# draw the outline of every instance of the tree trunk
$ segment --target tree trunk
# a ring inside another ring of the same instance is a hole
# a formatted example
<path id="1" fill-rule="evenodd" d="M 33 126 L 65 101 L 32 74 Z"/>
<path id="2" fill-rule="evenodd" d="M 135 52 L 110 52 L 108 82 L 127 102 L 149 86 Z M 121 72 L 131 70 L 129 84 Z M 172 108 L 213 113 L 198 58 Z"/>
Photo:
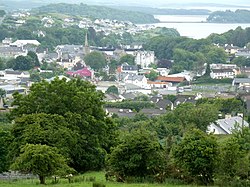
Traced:
<path id="1" fill-rule="evenodd" d="M 45 177 L 43 176 L 39 176 L 40 184 L 45 184 Z"/>

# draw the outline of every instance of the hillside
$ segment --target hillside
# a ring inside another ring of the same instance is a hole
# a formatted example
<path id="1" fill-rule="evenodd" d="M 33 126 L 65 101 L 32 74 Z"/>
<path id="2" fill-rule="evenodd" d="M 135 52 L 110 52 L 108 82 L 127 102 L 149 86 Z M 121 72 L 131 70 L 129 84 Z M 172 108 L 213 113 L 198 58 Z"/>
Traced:
<path id="1" fill-rule="evenodd" d="M 139 24 L 154 23 L 159 22 L 159 20 L 155 19 L 152 15 L 139 12 L 120 10 L 115 9 L 101 6 L 92 6 L 84 4 L 67 4 L 61 3 L 59 4 L 52 4 L 33 9 L 33 12 L 38 13 L 59 13 L 76 16 L 78 15 L 83 16 L 87 16 L 93 18 L 99 18 L 115 20 L 124 21 L 129 21 L 133 23 Z"/>
<path id="2" fill-rule="evenodd" d="M 246 10 L 236 10 L 235 12 L 233 11 L 228 10 L 226 11 L 217 11 L 212 13 L 207 19 L 208 22 L 219 23 L 250 23 L 250 11 Z"/>
<path id="3" fill-rule="evenodd" d="M 126 6 L 112 6 L 112 8 L 124 10 L 128 10 L 133 11 L 140 12 L 148 14 L 157 15 L 207 15 L 211 13 L 209 10 L 203 9 L 172 9 L 158 8 L 144 7 Z"/>

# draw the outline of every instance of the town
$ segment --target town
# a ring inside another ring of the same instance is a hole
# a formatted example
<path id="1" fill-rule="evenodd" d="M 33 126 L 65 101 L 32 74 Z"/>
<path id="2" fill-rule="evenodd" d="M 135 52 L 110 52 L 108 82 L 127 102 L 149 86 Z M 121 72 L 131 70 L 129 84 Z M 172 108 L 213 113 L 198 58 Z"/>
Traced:
<path id="1" fill-rule="evenodd" d="M 54 4 L 29 10 L 0 11 L 0 143 L 2 153 L 0 149 L 0 185 L 8 180 L 17 186 L 20 180 L 28 179 L 37 180 L 41 184 L 47 184 L 52 175 L 52 184 L 61 184 L 82 182 L 90 186 L 103 187 L 120 183 L 153 183 L 190 185 L 238 186 L 249 185 L 249 178 L 250 92 L 250 27 L 244 28 L 238 27 L 221 34 L 213 33 L 206 38 L 198 39 L 182 36 L 175 28 L 157 27 L 152 23 L 146 24 L 124 20 L 78 15 L 86 5 Z M 58 6 L 67 12 L 55 12 Z M 101 182 L 96 178 L 99 174 L 103 176 Z M 98 6 L 88 7 L 96 11 Z M 107 11 L 102 6 L 99 11 Z M 69 8 L 72 13 L 68 13 Z"/>

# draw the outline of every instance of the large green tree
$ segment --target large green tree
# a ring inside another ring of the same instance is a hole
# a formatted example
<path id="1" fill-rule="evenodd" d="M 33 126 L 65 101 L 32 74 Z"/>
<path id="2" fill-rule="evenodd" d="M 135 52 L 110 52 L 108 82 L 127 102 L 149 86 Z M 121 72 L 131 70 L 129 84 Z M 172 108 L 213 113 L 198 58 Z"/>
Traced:
<path id="1" fill-rule="evenodd" d="M 86 65 L 88 65 L 92 68 L 97 71 L 100 70 L 105 67 L 107 63 L 106 62 L 105 56 L 102 53 L 95 51 L 93 52 L 92 52 L 88 54 L 84 57 L 84 62 L 85 60 Z"/>
<path id="2" fill-rule="evenodd" d="M 173 155 L 175 162 L 179 168 L 185 172 L 185 175 L 192 177 L 196 182 L 207 185 L 213 183 L 213 179 L 215 171 L 217 158 L 218 158 L 218 147 L 217 143 L 215 139 L 212 135 L 208 135 L 205 133 L 197 129 L 193 129 L 185 134 L 184 137 L 180 143 L 176 145 L 173 149 Z"/>
<path id="3" fill-rule="evenodd" d="M 113 144 L 115 127 L 112 121 L 108 118 L 107 118 L 102 106 L 103 102 L 103 94 L 95 89 L 95 86 L 79 79 L 75 79 L 68 81 L 65 79 L 60 80 L 56 79 L 50 83 L 45 81 L 31 85 L 30 92 L 28 95 L 15 94 L 13 104 L 18 107 L 12 110 L 11 115 L 14 119 L 21 116 L 22 124 L 27 124 L 27 126 L 31 126 L 32 122 L 26 121 L 22 116 L 25 114 L 34 114 L 38 113 L 57 114 L 64 117 L 68 124 L 67 128 L 68 128 L 74 132 L 78 142 L 73 146 L 70 149 L 71 166 L 75 168 L 78 171 L 85 171 L 91 169 L 98 169 L 103 166 L 106 152 L 109 152 L 110 146 Z M 46 125 L 44 130 L 42 126 L 42 132 L 46 129 Z M 19 123 L 18 118 L 15 121 Z M 52 129 L 57 128 L 53 126 Z M 16 142 L 19 142 L 18 138 Z M 32 141 L 28 142 L 32 144 Z"/>
<path id="4" fill-rule="evenodd" d="M 28 173 L 31 173 L 39 176 L 40 184 L 45 184 L 45 177 L 51 176 L 59 172 L 59 170 L 63 170 L 66 174 L 67 170 L 72 172 L 72 169 L 69 168 L 66 162 L 66 159 L 60 154 L 59 154 L 57 149 L 46 145 L 36 144 L 37 145 L 31 144 L 27 144 L 22 148 L 20 156 L 14 162 L 11 167 L 12 169 Z"/>
<path id="5" fill-rule="evenodd" d="M 21 117 L 15 119 L 15 124 L 13 125 L 12 132 L 13 139 L 10 148 L 9 156 L 13 161 L 20 153 L 21 147 L 27 144 L 39 144 L 52 146 L 57 147 L 61 154 L 70 159 L 72 149 L 77 143 L 77 133 L 68 127 L 71 127 L 64 117 L 57 114 L 33 113 L 35 114 L 26 114 Z"/>
<path id="6" fill-rule="evenodd" d="M 110 170 L 112 172 L 121 179 L 125 181 L 129 177 L 144 177 L 148 176 L 155 177 L 162 175 L 164 172 L 165 166 L 165 162 L 164 151 L 160 144 L 159 145 L 158 139 L 155 133 L 146 130 L 142 128 L 138 128 L 140 129 L 135 129 L 131 131 L 131 132 L 121 136 L 120 143 L 114 148 L 109 156 L 108 161 L 108 167 Z"/>

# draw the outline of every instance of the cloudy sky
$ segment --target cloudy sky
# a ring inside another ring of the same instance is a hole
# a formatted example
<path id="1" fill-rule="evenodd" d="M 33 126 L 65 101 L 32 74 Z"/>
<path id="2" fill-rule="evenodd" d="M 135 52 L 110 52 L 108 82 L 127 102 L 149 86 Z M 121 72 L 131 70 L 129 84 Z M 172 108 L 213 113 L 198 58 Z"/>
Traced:
<path id="1" fill-rule="evenodd" d="M 230 5 L 230 7 L 248 6 L 250 9 L 250 5 L 249 0 L 0 0 L 1 1 L 26 1 L 42 3 L 47 3 L 45 4 L 52 3 L 56 3 L 60 2 L 69 3 L 84 3 L 88 4 L 107 5 L 116 5 L 137 6 L 147 6 L 152 7 L 171 8 L 200 8 L 204 7 L 205 8 L 210 7 L 214 7 L 216 6 L 211 4 L 224 5 Z M 201 6 L 199 5 L 204 4 Z"/>

